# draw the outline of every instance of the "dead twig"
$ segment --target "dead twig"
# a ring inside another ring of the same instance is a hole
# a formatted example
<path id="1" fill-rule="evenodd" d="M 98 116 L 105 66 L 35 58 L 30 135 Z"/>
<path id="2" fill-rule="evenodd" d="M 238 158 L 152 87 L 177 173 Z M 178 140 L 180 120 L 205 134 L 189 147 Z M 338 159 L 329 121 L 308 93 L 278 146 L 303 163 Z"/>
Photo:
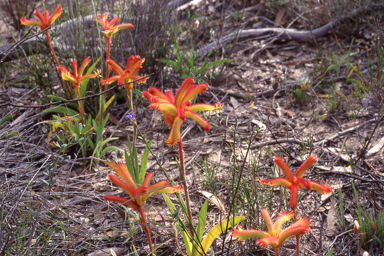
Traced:
<path id="1" fill-rule="evenodd" d="M 106 93 L 113 90 L 118 87 L 126 84 L 133 83 L 137 81 L 144 79 L 142 78 L 147 78 L 153 75 L 154 74 L 150 74 L 133 81 L 126 83 L 121 84 L 117 84 L 114 86 L 109 88 L 109 89 L 96 94 L 91 95 L 86 97 L 73 99 L 71 100 L 64 100 L 56 102 L 49 103 L 42 105 L 20 105 L 9 102 L 4 103 L 0 104 L 0 107 L 7 106 L 12 106 L 22 108 L 43 108 L 58 105 L 85 100 L 97 97 Z"/>
<path id="2" fill-rule="evenodd" d="M 358 9 L 343 17 L 335 20 L 319 28 L 313 30 L 309 30 L 301 31 L 295 29 L 275 28 L 268 28 L 254 29 L 242 30 L 237 33 L 231 33 L 222 37 L 216 41 L 209 44 L 198 50 L 196 56 L 198 57 L 202 57 L 206 55 L 216 49 L 223 46 L 228 43 L 238 38 L 238 40 L 244 40 L 257 37 L 268 35 L 272 37 L 277 36 L 276 39 L 280 39 L 293 40 L 306 43 L 316 44 L 315 39 L 327 35 L 331 31 L 347 20 L 359 16 L 363 13 L 372 10 L 378 10 L 384 8 L 384 3 L 378 4 L 370 4 L 363 8 Z"/>
<path id="3" fill-rule="evenodd" d="M 318 146 L 327 142 L 330 141 L 334 140 L 334 139 L 344 135 L 350 132 L 354 131 L 363 127 L 377 120 L 378 119 L 371 119 L 361 124 L 351 128 L 345 130 L 341 132 L 339 132 L 332 136 L 322 140 L 314 143 L 315 146 Z"/>

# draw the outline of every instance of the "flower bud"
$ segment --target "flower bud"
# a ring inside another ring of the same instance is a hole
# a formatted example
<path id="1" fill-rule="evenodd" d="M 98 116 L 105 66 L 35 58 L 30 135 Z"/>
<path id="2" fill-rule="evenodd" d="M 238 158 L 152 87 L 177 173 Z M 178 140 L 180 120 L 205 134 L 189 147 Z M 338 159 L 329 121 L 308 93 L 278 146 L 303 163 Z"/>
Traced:
<path id="1" fill-rule="evenodd" d="M 200 23 L 199 20 L 196 20 L 194 24 L 196 28 L 198 28 Z"/>
<path id="2" fill-rule="evenodd" d="M 363 256 L 370 256 L 368 252 L 366 251 L 364 251 Z"/>
<path id="3" fill-rule="evenodd" d="M 353 227 L 356 234 L 360 234 L 361 228 L 357 220 L 354 221 L 354 226 Z"/>

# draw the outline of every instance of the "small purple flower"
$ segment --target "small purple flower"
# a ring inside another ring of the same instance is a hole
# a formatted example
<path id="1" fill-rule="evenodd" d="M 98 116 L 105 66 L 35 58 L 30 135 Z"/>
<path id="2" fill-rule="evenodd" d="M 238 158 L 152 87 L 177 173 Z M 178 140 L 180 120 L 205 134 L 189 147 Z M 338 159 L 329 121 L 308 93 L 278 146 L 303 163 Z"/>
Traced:
<path id="1" fill-rule="evenodd" d="M 136 115 L 135 113 L 132 112 L 128 113 L 128 115 L 126 117 L 131 120 L 134 119 L 135 119 Z"/>

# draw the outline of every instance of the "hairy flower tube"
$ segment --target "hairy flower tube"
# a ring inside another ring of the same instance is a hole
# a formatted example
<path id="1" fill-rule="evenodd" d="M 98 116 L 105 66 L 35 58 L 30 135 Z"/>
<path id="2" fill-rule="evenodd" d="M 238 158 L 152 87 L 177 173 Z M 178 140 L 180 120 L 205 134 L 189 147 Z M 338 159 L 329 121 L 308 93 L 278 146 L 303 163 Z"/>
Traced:
<path id="1" fill-rule="evenodd" d="M 117 196 L 109 195 L 103 197 L 108 200 L 121 203 L 135 210 L 139 210 L 143 206 L 145 202 L 151 194 L 173 193 L 181 190 L 183 186 L 170 186 L 169 182 L 165 180 L 156 183 L 150 186 L 150 181 L 153 176 L 152 172 L 148 173 L 140 187 L 137 186 L 129 172 L 125 163 L 117 163 L 100 160 L 103 162 L 113 168 L 118 175 L 121 179 L 113 175 L 108 175 L 109 179 L 116 185 L 122 188 L 129 195 L 131 199 L 122 198 Z"/>
<path id="2" fill-rule="evenodd" d="M 43 30 L 49 27 L 57 18 L 61 16 L 62 12 L 62 10 L 61 5 L 57 5 L 57 8 L 50 16 L 48 10 L 44 10 L 44 16 L 40 11 L 36 10 L 35 10 L 34 14 L 38 17 L 39 20 L 27 20 L 26 17 L 22 17 L 20 20 L 22 24 L 28 26 L 32 26 L 36 25 L 43 29 Z M 49 32 L 48 28 L 45 32 L 46 33 L 47 41 L 49 47 L 54 58 L 54 60 L 58 68 L 60 65 L 55 52 L 53 48 L 49 33 Z M 62 82 L 63 89 L 65 88 L 69 93 L 72 98 L 74 98 L 73 94 L 68 85 L 64 82 Z"/>
<path id="3" fill-rule="evenodd" d="M 69 72 L 67 68 L 63 66 L 59 66 L 58 69 L 61 73 L 62 77 L 63 80 L 71 82 L 73 87 L 76 91 L 78 95 L 78 98 L 81 98 L 81 84 L 84 80 L 93 78 L 97 77 L 100 73 L 102 71 L 98 70 L 93 74 L 89 74 L 83 75 L 85 68 L 91 61 L 90 57 L 86 57 L 83 61 L 79 69 L 78 68 L 77 60 L 73 60 L 72 63 L 72 73 Z M 80 114 L 81 114 L 83 123 L 85 123 L 84 113 L 83 108 L 82 101 L 78 101 Z"/>
<path id="4" fill-rule="evenodd" d="M 131 90 L 133 89 L 133 83 L 129 83 L 129 82 L 140 79 L 137 83 L 144 83 L 147 79 L 137 75 L 141 68 L 142 68 L 142 64 L 145 60 L 145 58 L 140 59 L 140 55 L 132 56 L 128 58 L 126 66 L 124 71 L 114 60 L 108 58 L 107 63 L 111 68 L 116 75 L 111 77 L 107 79 L 102 79 L 101 82 L 103 84 L 110 84 L 116 81 L 119 84 L 128 83 L 124 84 L 124 88 L 128 91 L 127 92 L 128 99 L 130 99 Z"/>
<path id="5" fill-rule="evenodd" d="M 266 180 L 262 178 L 258 180 L 264 184 L 272 186 L 281 185 L 285 186 L 291 190 L 291 197 L 289 205 L 292 210 L 295 211 L 297 206 L 298 194 L 300 188 L 304 187 L 309 190 L 314 189 L 322 194 L 332 193 L 333 189 L 331 186 L 327 186 L 326 182 L 322 184 L 302 178 L 306 170 L 311 167 L 315 162 L 316 164 L 317 159 L 315 155 L 308 158 L 296 171 L 295 175 L 293 175 L 289 167 L 285 163 L 282 158 L 278 157 L 274 157 L 274 161 L 280 168 L 285 174 L 285 178 L 280 178 L 282 177 Z"/>
<path id="6" fill-rule="evenodd" d="M 22 17 L 20 20 L 23 25 L 30 26 L 36 25 L 40 27 L 41 29 L 45 29 L 51 25 L 62 13 L 62 10 L 61 5 L 57 5 L 57 8 L 50 16 L 48 10 L 45 10 L 44 12 L 44 16 L 40 11 L 36 10 L 35 10 L 34 14 L 37 16 L 39 20 L 27 20 L 26 17 Z"/>
<path id="7" fill-rule="evenodd" d="M 109 14 L 105 15 L 102 13 L 99 15 L 97 15 L 97 19 L 95 19 L 95 21 L 101 24 L 103 28 L 103 30 L 102 32 L 107 39 L 111 39 L 113 35 L 114 34 L 119 31 L 125 29 L 133 29 L 134 27 L 134 25 L 130 23 L 125 23 L 116 25 L 120 18 L 119 17 L 115 17 L 110 21 L 108 21 L 108 15 Z"/>
<path id="8" fill-rule="evenodd" d="M 301 235 L 309 231 L 309 229 L 312 225 L 309 218 L 301 218 L 291 225 L 281 231 L 282 225 L 286 222 L 293 218 L 296 215 L 292 212 L 284 212 L 277 217 L 275 223 L 272 223 L 272 220 L 267 210 L 262 208 L 261 212 L 264 219 L 266 223 L 268 228 L 268 232 L 263 231 L 259 230 L 244 230 L 240 228 L 238 229 L 233 228 L 233 231 L 231 231 L 231 235 L 236 238 L 239 238 L 239 242 L 240 241 L 247 239 L 256 237 L 261 238 L 255 242 L 261 246 L 261 247 L 265 247 L 269 245 L 273 247 L 276 255 L 279 255 L 280 250 L 281 246 L 285 243 L 287 239 L 294 236 Z"/>
<path id="9" fill-rule="evenodd" d="M 113 168 L 118 175 L 121 179 L 113 175 L 108 175 L 109 178 L 113 183 L 121 188 L 129 195 L 130 199 L 112 195 L 108 195 L 102 196 L 107 200 L 120 203 L 125 205 L 138 212 L 140 216 L 140 220 L 143 228 L 146 233 L 149 245 L 152 251 L 153 249 L 150 232 L 146 219 L 145 212 L 143 206 L 148 197 L 154 194 L 167 193 L 174 193 L 181 190 L 183 188 L 180 186 L 170 186 L 170 184 L 167 180 L 160 181 L 150 186 L 150 181 L 153 176 L 152 172 L 148 173 L 140 187 L 137 186 L 129 172 L 125 163 L 117 163 L 104 161 L 100 159 L 103 162 Z"/>
<path id="10" fill-rule="evenodd" d="M 107 61 L 110 59 L 111 45 L 112 38 L 115 33 L 121 30 L 126 29 L 134 29 L 134 28 L 133 24 L 129 23 L 125 23 L 116 25 L 116 24 L 119 20 L 118 16 L 114 18 L 110 21 L 108 21 L 108 14 L 106 15 L 105 16 L 102 12 L 101 14 L 97 16 L 96 22 L 100 23 L 102 25 L 103 29 L 102 34 L 103 32 L 105 39 L 106 37 L 106 57 Z M 106 64 L 106 70 L 105 79 L 108 79 L 110 75 L 110 70 L 108 62 Z M 104 91 L 108 89 L 108 83 L 106 83 L 104 87 Z M 104 95 L 104 100 L 106 97 L 106 92 Z"/>
<path id="11" fill-rule="evenodd" d="M 84 59 L 79 69 L 78 68 L 77 60 L 74 59 L 72 62 L 72 72 L 74 73 L 70 73 L 67 68 L 63 66 L 59 66 L 58 68 L 60 71 L 62 75 L 63 80 L 69 81 L 73 83 L 74 87 L 74 89 L 78 90 L 80 86 L 80 85 L 84 80 L 93 78 L 97 77 L 100 73 L 102 71 L 98 70 L 95 73 L 83 75 L 84 72 L 86 67 L 91 61 L 90 57 L 88 55 L 88 57 Z"/>
<path id="12" fill-rule="evenodd" d="M 147 91 L 143 92 L 143 96 L 149 101 L 151 102 L 150 107 L 162 112 L 166 123 L 172 127 L 169 137 L 166 141 L 171 146 L 180 141 L 180 131 L 182 123 L 186 118 L 190 118 L 196 121 L 206 130 L 210 130 L 210 124 L 202 117 L 195 112 L 201 111 L 205 111 L 219 109 L 223 107 L 223 103 L 216 103 L 215 105 L 205 104 L 191 104 L 191 100 L 200 93 L 207 90 L 208 85 L 204 83 L 198 85 L 194 84 L 194 80 L 192 76 L 184 80 L 175 96 L 171 91 L 167 90 L 163 93 L 155 87 L 150 87 Z"/>

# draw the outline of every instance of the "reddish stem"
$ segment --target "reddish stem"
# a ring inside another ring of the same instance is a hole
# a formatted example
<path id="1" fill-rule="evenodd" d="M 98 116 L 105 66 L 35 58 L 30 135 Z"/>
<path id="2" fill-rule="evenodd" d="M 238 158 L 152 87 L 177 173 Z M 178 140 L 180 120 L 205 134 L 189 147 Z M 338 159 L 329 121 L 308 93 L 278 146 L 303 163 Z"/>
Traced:
<path id="1" fill-rule="evenodd" d="M 110 57 L 110 56 L 111 38 L 107 38 L 106 36 L 106 59 L 107 61 Z M 101 122 L 103 122 L 104 116 L 104 107 L 107 94 L 105 93 L 103 95 L 103 103 L 101 107 L 100 114 Z M 110 74 L 110 69 L 108 64 L 106 61 L 106 72 L 105 79 L 108 79 Z M 108 84 L 105 84 L 104 88 L 104 92 L 105 91 L 108 89 Z"/>
<path id="2" fill-rule="evenodd" d="M 79 101 L 78 102 L 79 110 L 82 120 L 83 124 L 85 124 L 84 110 L 83 105 L 83 101 L 81 100 Z M 78 98 L 81 98 L 81 91 L 80 84 L 73 84 L 76 89 L 78 96 Z"/>
<path id="3" fill-rule="evenodd" d="M 296 235 L 296 255 L 299 256 L 299 245 L 300 235 Z"/>
<path id="4" fill-rule="evenodd" d="M 277 247 L 275 249 L 275 256 L 279 256 L 280 249 L 281 248 Z"/>
<path id="5" fill-rule="evenodd" d="M 194 236 L 194 231 L 192 223 L 192 214 L 190 205 L 190 201 L 189 192 L 186 180 L 186 176 L 184 162 L 184 156 L 182 140 L 181 135 L 178 144 L 179 151 L 180 165 L 180 173 L 181 179 L 184 185 L 184 189 L 186 200 L 186 204 L 188 213 L 189 221 L 188 219 L 188 224 L 192 237 Z"/>
<path id="6" fill-rule="evenodd" d="M 52 54 L 54 58 L 54 60 L 58 68 L 60 65 L 60 64 L 58 60 L 52 45 L 51 40 L 49 34 L 49 30 L 44 31 L 46 32 L 47 41 L 50 48 Z M 61 82 L 64 90 L 65 87 L 69 93 L 72 99 L 74 99 L 75 98 L 71 90 L 66 82 L 62 80 Z"/>
<path id="7" fill-rule="evenodd" d="M 299 256 L 299 252 L 300 244 L 299 246 L 300 235 L 296 235 L 296 256 Z M 294 210 L 294 216 L 295 222 L 297 221 L 296 210 Z"/>
<path id="8" fill-rule="evenodd" d="M 106 59 L 107 61 L 110 57 L 111 42 L 111 38 L 106 38 Z M 108 79 L 110 75 L 110 68 L 108 64 L 106 62 L 106 74 L 105 79 Z M 108 84 L 105 84 L 104 89 L 105 92 L 108 88 Z M 104 100 L 106 97 L 106 93 L 104 93 Z"/>
<path id="9" fill-rule="evenodd" d="M 140 218 L 142 227 L 144 230 L 146 234 L 148 242 L 151 252 L 153 252 L 153 247 L 151 237 L 150 230 L 147 223 L 146 219 L 146 215 L 142 206 L 138 209 L 139 215 L 140 213 Z"/>

